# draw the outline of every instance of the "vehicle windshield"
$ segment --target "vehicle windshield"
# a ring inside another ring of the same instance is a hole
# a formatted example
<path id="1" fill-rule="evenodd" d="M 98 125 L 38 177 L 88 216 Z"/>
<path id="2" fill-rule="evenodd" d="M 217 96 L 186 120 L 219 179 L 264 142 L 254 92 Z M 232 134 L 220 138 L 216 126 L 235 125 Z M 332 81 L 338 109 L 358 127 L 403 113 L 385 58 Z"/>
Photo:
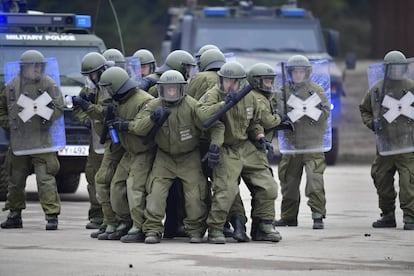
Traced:
<path id="1" fill-rule="evenodd" d="M 41 52 L 46 57 L 53 57 L 57 59 L 59 66 L 59 73 L 61 77 L 61 85 L 78 85 L 83 82 L 83 78 L 80 72 L 81 70 L 81 63 L 83 56 L 90 52 L 99 52 L 98 47 L 84 47 L 86 46 L 78 47 L 54 47 L 36 46 L 35 49 Z M 21 54 L 27 50 L 34 49 L 34 46 L 11 46 L 13 47 L 2 46 L 0 53 L 0 64 L 2 65 L 0 69 L 0 74 L 4 76 L 4 64 L 7 62 L 19 61 Z"/>
<path id="2" fill-rule="evenodd" d="M 206 44 L 212 44 L 216 45 L 223 51 L 255 51 L 278 52 L 298 52 L 315 53 L 324 52 L 325 50 L 318 24 L 316 24 L 304 21 L 300 24 L 286 21 L 257 20 L 251 21 L 246 20 L 228 21 L 216 20 L 213 22 L 209 20 L 197 22 L 194 46 L 195 50 Z"/>

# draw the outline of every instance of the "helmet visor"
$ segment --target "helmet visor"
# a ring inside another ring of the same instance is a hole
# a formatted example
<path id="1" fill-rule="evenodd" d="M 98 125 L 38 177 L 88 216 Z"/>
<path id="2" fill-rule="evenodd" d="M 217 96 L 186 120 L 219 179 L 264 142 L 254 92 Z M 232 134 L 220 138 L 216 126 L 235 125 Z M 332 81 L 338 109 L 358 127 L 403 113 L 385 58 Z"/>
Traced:
<path id="1" fill-rule="evenodd" d="M 41 78 L 45 73 L 45 69 L 46 63 L 40 62 L 38 63 L 21 63 L 21 71 L 22 77 L 32 80 L 40 80 Z"/>
<path id="2" fill-rule="evenodd" d="M 408 67 L 407 64 L 389 64 L 388 66 L 388 70 L 387 77 L 394 80 L 399 80 L 403 79 Z"/>
<path id="3" fill-rule="evenodd" d="M 162 84 L 158 84 L 158 88 L 159 96 L 162 100 L 169 102 L 175 102 L 181 99 L 184 95 L 184 84 L 176 83 L 166 84 L 168 83 Z"/>
<path id="4" fill-rule="evenodd" d="M 230 91 L 238 92 L 242 90 L 247 84 L 247 82 L 246 78 L 237 78 L 239 79 L 233 78 L 219 77 L 219 88 L 225 93 L 232 92 Z"/>
<path id="5" fill-rule="evenodd" d="M 310 76 L 310 68 L 312 67 L 298 66 L 288 67 L 288 73 L 293 83 L 294 83 L 298 84 L 303 82 L 309 80 Z"/>
<path id="6" fill-rule="evenodd" d="M 254 76 L 253 79 L 255 83 L 257 89 L 263 92 L 272 93 L 274 93 L 276 90 L 276 80 L 275 82 L 276 76 Z"/>

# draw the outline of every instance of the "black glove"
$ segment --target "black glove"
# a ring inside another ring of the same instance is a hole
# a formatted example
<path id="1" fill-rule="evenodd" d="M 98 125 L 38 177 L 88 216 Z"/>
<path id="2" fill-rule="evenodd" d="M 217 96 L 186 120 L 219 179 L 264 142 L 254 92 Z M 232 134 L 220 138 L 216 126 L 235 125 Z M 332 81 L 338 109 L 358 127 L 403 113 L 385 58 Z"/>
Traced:
<path id="1" fill-rule="evenodd" d="M 162 106 L 158 106 L 155 111 L 152 112 L 150 116 L 150 119 L 156 124 L 158 124 L 159 120 L 167 114 L 165 113 L 170 113 L 170 110 L 166 107 Z"/>
<path id="2" fill-rule="evenodd" d="M 209 148 L 208 157 L 208 165 L 210 168 L 214 168 L 215 167 L 219 164 L 220 160 L 220 156 L 219 151 L 220 150 L 218 146 L 214 144 L 211 144 Z"/>
<path id="3" fill-rule="evenodd" d="M 145 77 L 141 79 L 139 86 L 139 88 L 145 91 L 148 91 L 152 86 L 156 84 L 158 80 L 151 77 Z"/>
<path id="4" fill-rule="evenodd" d="M 266 152 L 268 159 L 273 159 L 274 155 L 274 149 L 272 144 L 264 137 L 263 137 L 259 139 L 259 143 L 260 143 L 264 152 Z"/>
<path id="5" fill-rule="evenodd" d="M 129 122 L 128 121 L 118 117 L 115 118 L 115 119 L 108 122 L 108 125 L 112 125 L 117 131 L 124 132 L 128 131 Z"/>
<path id="6" fill-rule="evenodd" d="M 74 106 L 78 106 L 84 111 L 86 111 L 88 108 L 90 104 L 90 102 L 86 100 L 79 96 L 76 96 L 72 98 L 73 104 Z"/>
<path id="7" fill-rule="evenodd" d="M 238 93 L 234 91 L 230 91 L 228 92 L 227 92 L 224 99 L 225 103 L 231 102 L 235 102 L 237 101 Z"/>
<path id="8" fill-rule="evenodd" d="M 294 124 L 288 119 L 284 121 L 283 121 L 278 125 L 273 129 L 277 131 L 282 130 L 289 130 L 294 131 L 295 129 Z"/>
<path id="9" fill-rule="evenodd" d="M 87 100 L 92 103 L 96 103 L 96 93 L 89 93 L 87 96 Z"/>
<path id="10" fill-rule="evenodd" d="M 204 161 L 207 159 L 209 168 L 213 168 L 215 167 L 219 164 L 220 160 L 220 156 L 219 152 L 220 148 L 216 145 L 215 144 L 211 144 L 207 153 L 203 158 L 202 161 Z"/>
<path id="11" fill-rule="evenodd" d="M 371 128 L 374 132 L 378 132 L 382 130 L 382 123 L 380 119 L 374 119 L 372 122 Z"/>
<path id="12" fill-rule="evenodd" d="M 87 101 L 89 101 L 88 98 L 87 94 L 85 92 L 81 92 L 81 94 L 80 92 L 78 96 Z"/>

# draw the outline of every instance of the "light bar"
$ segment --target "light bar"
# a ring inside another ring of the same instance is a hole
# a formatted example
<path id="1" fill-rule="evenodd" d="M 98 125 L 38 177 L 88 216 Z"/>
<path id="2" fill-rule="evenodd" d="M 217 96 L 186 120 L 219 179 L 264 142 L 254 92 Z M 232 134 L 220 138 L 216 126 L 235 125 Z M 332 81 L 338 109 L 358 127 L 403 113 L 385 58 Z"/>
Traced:
<path id="1" fill-rule="evenodd" d="M 280 10 L 280 15 L 286 17 L 305 17 L 306 15 L 306 11 L 305 9 L 297 8 L 283 8 L 281 9 Z"/>
<path id="2" fill-rule="evenodd" d="M 209 8 L 204 8 L 204 15 L 207 16 L 213 16 L 224 17 L 229 15 L 229 9 L 224 7 L 207 7 Z"/>
<path id="3" fill-rule="evenodd" d="M 91 16 L 87 15 L 76 15 L 75 18 L 75 26 L 81 28 L 91 28 Z"/>
<path id="4" fill-rule="evenodd" d="M 22 27 L 35 27 L 39 26 L 62 27 L 72 27 L 91 28 L 91 20 L 90 16 L 85 15 L 65 14 L 44 14 L 6 13 L 0 13 L 0 25 Z"/>

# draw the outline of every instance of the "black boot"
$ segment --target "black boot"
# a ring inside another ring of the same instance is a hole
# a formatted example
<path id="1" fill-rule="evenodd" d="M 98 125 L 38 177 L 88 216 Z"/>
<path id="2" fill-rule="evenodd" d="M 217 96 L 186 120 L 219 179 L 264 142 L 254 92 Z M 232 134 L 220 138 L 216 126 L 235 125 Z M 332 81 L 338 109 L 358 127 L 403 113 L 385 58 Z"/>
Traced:
<path id="1" fill-rule="evenodd" d="M 224 223 L 223 233 L 226 238 L 229 237 L 233 237 L 233 230 L 232 230 L 229 222 L 227 220 L 225 224 Z"/>
<path id="2" fill-rule="evenodd" d="M 396 227 L 396 223 L 395 216 L 394 212 L 390 212 L 386 214 L 383 213 L 381 214 L 381 218 L 374 222 L 373 221 L 372 227 L 375 228 L 394 228 Z"/>
<path id="3" fill-rule="evenodd" d="M 298 226 L 298 222 L 297 219 L 286 219 L 282 218 L 279 220 L 277 220 L 273 222 L 273 225 L 276 226 L 285 226 L 294 227 Z"/>
<path id="4" fill-rule="evenodd" d="M 92 238 L 98 238 L 99 235 L 105 233 L 106 226 L 102 225 L 97 231 L 91 233 L 90 236 Z"/>
<path id="5" fill-rule="evenodd" d="M 58 228 L 58 219 L 57 215 L 46 215 L 47 224 L 46 225 L 45 229 L 48 230 L 57 230 Z"/>
<path id="6" fill-rule="evenodd" d="M 18 228 L 22 228 L 23 226 L 21 216 L 21 210 L 15 211 L 13 211 L 11 210 L 8 215 L 7 220 L 1 223 L 1 228 L 6 229 Z"/>
<path id="7" fill-rule="evenodd" d="M 313 219 L 313 227 L 311 228 L 316 229 L 324 229 L 324 223 L 322 218 L 317 218 Z"/>
<path id="8" fill-rule="evenodd" d="M 131 228 L 131 224 L 129 223 L 123 223 L 119 224 L 114 232 L 108 235 L 108 239 L 111 240 L 120 240 L 122 236 L 123 236 L 127 235 L 130 228 Z"/>
<path id="9" fill-rule="evenodd" d="M 238 216 L 232 216 L 230 220 L 231 223 L 234 229 L 234 231 L 232 237 L 239 242 L 246 242 L 250 241 L 250 239 L 247 235 L 246 232 L 246 228 L 244 224 L 242 222 L 240 217 Z"/>

